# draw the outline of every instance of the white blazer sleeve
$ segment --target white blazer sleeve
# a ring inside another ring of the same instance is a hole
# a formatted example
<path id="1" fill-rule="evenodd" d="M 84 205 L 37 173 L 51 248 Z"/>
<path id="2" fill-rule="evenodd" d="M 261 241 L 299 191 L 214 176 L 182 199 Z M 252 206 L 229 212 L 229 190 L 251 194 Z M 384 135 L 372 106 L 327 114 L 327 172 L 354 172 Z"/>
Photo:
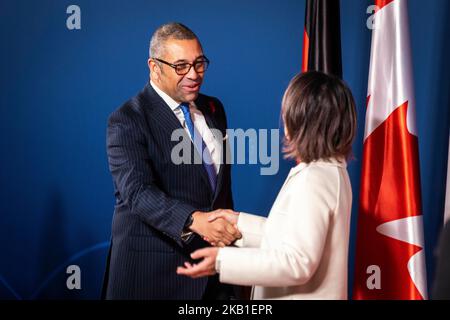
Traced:
<path id="1" fill-rule="evenodd" d="M 223 248 L 219 250 L 218 261 L 221 282 L 242 285 L 277 286 L 291 286 L 304 284 L 313 276 L 320 262 L 328 231 L 329 221 L 336 202 L 337 186 L 330 186 L 329 181 L 324 181 L 320 176 L 310 175 L 308 170 L 305 177 L 292 181 L 288 191 L 290 195 L 288 199 L 287 212 L 283 212 L 286 220 L 283 226 L 283 231 L 280 235 L 281 239 L 279 247 L 273 247 L 269 249 L 249 248 Z"/>
<path id="2" fill-rule="evenodd" d="M 264 230 L 264 226 L 267 218 L 242 212 L 239 215 L 237 227 L 243 237 L 234 243 L 236 247 L 259 247 Z"/>

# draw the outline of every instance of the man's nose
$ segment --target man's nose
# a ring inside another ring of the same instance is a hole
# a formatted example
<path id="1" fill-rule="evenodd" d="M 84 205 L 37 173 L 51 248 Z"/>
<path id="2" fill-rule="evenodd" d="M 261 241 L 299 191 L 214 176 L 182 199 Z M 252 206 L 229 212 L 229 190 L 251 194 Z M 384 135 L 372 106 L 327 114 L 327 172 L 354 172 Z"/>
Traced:
<path id="1" fill-rule="evenodd" d="M 191 67 L 189 71 L 186 75 L 186 77 L 192 80 L 196 80 L 200 77 L 199 73 L 196 72 L 194 66 L 191 66 Z"/>

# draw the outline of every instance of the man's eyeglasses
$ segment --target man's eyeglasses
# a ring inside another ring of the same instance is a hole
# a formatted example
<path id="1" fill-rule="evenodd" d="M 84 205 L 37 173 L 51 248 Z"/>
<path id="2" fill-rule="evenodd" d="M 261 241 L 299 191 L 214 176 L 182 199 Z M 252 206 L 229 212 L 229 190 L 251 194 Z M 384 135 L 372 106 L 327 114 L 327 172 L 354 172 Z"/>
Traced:
<path id="1" fill-rule="evenodd" d="M 209 59 L 205 57 L 202 57 L 192 63 L 185 63 L 173 64 L 163 60 L 162 59 L 154 58 L 153 59 L 157 61 L 167 65 L 173 68 L 178 75 L 185 75 L 189 72 L 192 67 L 194 67 L 194 70 L 198 73 L 202 73 L 206 71 L 208 67 L 209 63 Z"/>

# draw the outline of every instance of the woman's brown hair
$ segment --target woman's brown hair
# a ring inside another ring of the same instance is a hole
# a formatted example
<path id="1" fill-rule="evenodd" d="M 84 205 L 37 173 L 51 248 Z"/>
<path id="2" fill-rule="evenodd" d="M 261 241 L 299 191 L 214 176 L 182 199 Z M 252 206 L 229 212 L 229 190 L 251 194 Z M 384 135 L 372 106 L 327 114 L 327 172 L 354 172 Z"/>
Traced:
<path id="1" fill-rule="evenodd" d="M 284 95 L 282 103 L 282 117 L 287 130 L 286 134 L 284 151 L 287 158 L 294 158 L 306 163 L 321 159 L 338 158 L 349 158 L 351 154 L 352 144 L 356 131 L 356 115 L 354 99 L 350 90 L 344 82 L 337 77 L 314 71 L 299 74 L 292 79 Z"/>

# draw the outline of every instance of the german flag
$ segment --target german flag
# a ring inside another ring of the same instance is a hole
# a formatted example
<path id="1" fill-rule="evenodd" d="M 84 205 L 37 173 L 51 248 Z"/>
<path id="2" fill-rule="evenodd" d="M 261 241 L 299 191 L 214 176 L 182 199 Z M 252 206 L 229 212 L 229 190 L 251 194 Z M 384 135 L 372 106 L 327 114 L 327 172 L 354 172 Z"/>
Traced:
<path id="1" fill-rule="evenodd" d="M 319 71 L 337 76 L 342 79 L 341 45 L 340 26 L 340 4 L 339 0 L 307 0 L 305 15 L 305 25 L 303 45 L 303 53 L 302 72 L 309 71 Z"/>

